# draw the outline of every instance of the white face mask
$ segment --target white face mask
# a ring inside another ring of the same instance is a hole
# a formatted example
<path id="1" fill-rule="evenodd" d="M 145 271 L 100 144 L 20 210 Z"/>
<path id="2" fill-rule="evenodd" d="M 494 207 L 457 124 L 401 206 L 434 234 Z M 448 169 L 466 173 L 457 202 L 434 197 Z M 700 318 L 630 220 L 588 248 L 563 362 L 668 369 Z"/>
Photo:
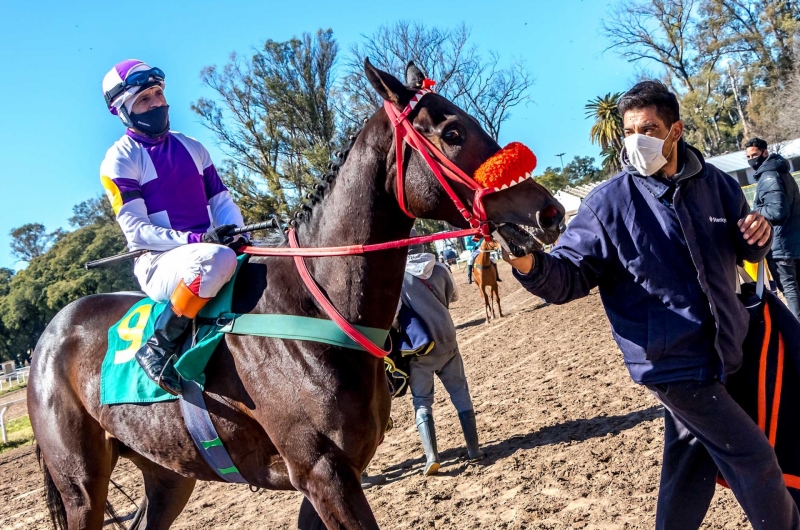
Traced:
<path id="1" fill-rule="evenodd" d="M 664 144 L 667 139 L 661 139 L 636 133 L 629 136 L 624 139 L 624 144 L 626 149 L 629 162 L 634 166 L 641 175 L 646 176 L 653 175 L 667 164 L 668 160 L 662 153 Z M 674 148 L 674 143 L 667 156 L 668 157 Z M 672 127 L 670 128 L 667 138 L 671 135 Z"/>

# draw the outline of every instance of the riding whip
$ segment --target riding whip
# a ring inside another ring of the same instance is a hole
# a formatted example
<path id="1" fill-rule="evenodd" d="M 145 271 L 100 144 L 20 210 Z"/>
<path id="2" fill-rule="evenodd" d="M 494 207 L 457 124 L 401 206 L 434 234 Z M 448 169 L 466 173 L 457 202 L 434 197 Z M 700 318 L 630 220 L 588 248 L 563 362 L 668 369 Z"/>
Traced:
<path id="1" fill-rule="evenodd" d="M 151 251 L 143 249 L 128 252 L 92 261 L 85 263 L 85 269 L 90 270 L 96 268 L 121 262 L 135 259 Z M 282 227 L 277 216 L 273 216 L 269 221 L 247 225 L 234 229 L 225 235 L 239 235 L 249 232 L 270 229 L 281 229 Z"/>

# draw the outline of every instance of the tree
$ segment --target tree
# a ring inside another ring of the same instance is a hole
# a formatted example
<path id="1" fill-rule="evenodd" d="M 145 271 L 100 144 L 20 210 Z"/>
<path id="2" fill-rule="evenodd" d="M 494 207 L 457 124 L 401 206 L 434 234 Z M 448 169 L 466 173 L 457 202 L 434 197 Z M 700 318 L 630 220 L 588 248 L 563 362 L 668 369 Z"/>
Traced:
<path id="1" fill-rule="evenodd" d="M 8 284 L 7 293 L 0 298 L 0 320 L 16 344 L 17 360 L 24 361 L 28 351 L 33 349 L 39 337 L 52 317 L 67 304 L 79 298 L 90 294 L 128 290 L 138 290 L 138 284 L 133 276 L 130 262 L 86 271 L 83 266 L 85 262 L 125 251 L 125 241 L 117 225 L 109 223 L 95 223 L 66 234 L 45 253 L 32 260 L 27 268 L 15 274 Z"/>
<path id="2" fill-rule="evenodd" d="M 796 65 L 800 39 L 800 3 L 789 0 L 620 0 L 602 26 L 612 48 L 630 61 L 660 67 L 667 82 L 671 83 L 678 95 L 686 128 L 686 139 L 710 156 L 741 148 L 743 138 L 758 134 L 786 139 L 790 129 L 777 126 L 781 116 L 790 114 L 778 103 L 784 94 Z"/>
<path id="3" fill-rule="evenodd" d="M 593 144 L 600 144 L 603 160 L 603 170 L 608 174 L 616 173 L 621 169 L 619 159 L 623 146 L 623 139 L 624 135 L 623 122 L 618 110 L 618 103 L 622 95 L 621 91 L 616 93 L 609 93 L 604 96 L 599 96 L 585 105 L 586 117 L 595 119 L 590 131 L 590 137 Z"/>
<path id="4" fill-rule="evenodd" d="M 269 40 L 247 60 L 232 54 L 229 63 L 221 69 L 214 66 L 203 68 L 201 81 L 216 93 L 216 99 L 201 98 L 191 108 L 201 117 L 204 125 L 215 133 L 222 147 L 237 165 L 242 177 L 264 181 L 268 194 L 275 198 L 275 205 L 285 214 L 302 198 L 303 187 L 310 187 L 316 178 L 323 174 L 337 143 L 342 143 L 335 111 L 333 85 L 333 67 L 339 49 L 331 30 L 319 30 L 315 35 L 306 34 L 285 42 Z"/>
<path id="5" fill-rule="evenodd" d="M 73 207 L 73 216 L 69 219 L 69 223 L 73 226 L 79 228 L 98 223 L 113 223 L 117 220 L 109 200 L 101 195 L 96 197 L 89 199 Z"/>
<path id="6" fill-rule="evenodd" d="M 62 230 L 57 230 L 49 234 L 46 231 L 45 226 L 39 223 L 27 223 L 10 231 L 10 235 L 12 239 L 11 246 L 12 254 L 21 261 L 29 262 L 45 253 L 53 242 L 63 235 Z"/>
<path id="7" fill-rule="evenodd" d="M 552 193 L 568 188 L 601 181 L 605 179 L 607 175 L 595 166 L 595 159 L 592 157 L 586 157 L 576 156 L 562 170 L 558 168 L 548 167 L 542 176 L 535 177 L 538 182 Z"/>
<path id="8" fill-rule="evenodd" d="M 383 102 L 369 85 L 363 74 L 364 59 L 368 57 L 376 67 L 397 75 L 403 73 L 408 62 L 413 61 L 430 78 L 437 82 L 436 91 L 449 99 L 476 118 L 490 135 L 497 140 L 503 123 L 511 116 L 510 109 L 529 100 L 529 90 L 533 83 L 533 77 L 522 61 L 514 61 L 503 67 L 499 55 L 491 51 L 483 57 L 475 45 L 469 44 L 470 30 L 463 24 L 452 29 L 429 27 L 417 22 L 400 21 L 390 25 L 383 25 L 360 44 L 352 46 L 345 62 L 345 74 L 342 90 L 352 110 L 349 115 L 352 122 L 358 122 L 373 113 Z"/>

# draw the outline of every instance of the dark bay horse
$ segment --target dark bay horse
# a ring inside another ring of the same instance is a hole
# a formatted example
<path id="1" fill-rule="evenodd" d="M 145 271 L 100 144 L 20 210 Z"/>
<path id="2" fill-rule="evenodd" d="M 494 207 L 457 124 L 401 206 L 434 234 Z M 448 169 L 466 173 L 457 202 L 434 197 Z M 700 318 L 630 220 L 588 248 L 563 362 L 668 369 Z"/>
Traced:
<path id="1" fill-rule="evenodd" d="M 484 239 L 481 243 L 479 248 L 479 252 L 473 264 L 474 269 L 473 274 L 474 280 L 480 291 L 485 304 L 486 320 L 486 324 L 490 324 L 490 309 L 491 311 L 491 319 L 495 319 L 494 301 L 496 299 L 499 316 L 503 317 L 500 301 L 497 278 L 497 272 L 494 264 L 491 260 L 491 252 L 500 249 L 500 245 L 494 241 L 488 241 Z"/>
<path id="2" fill-rule="evenodd" d="M 227 335 L 208 365 L 205 398 L 212 419 L 238 470 L 250 484 L 263 488 L 297 490 L 305 495 L 299 518 L 299 528 L 379 528 L 360 485 L 360 475 L 374 455 L 389 420 L 390 400 L 382 360 L 365 352 L 316 343 L 260 337 Z M 100 406 L 100 368 L 107 346 L 107 331 L 141 296 L 133 293 L 91 295 L 67 305 L 48 325 L 33 355 L 28 392 L 30 417 L 44 466 L 48 506 L 55 525 L 72 529 L 101 529 L 111 474 L 119 457 L 129 458 L 143 473 L 145 493 L 130 529 L 168 529 L 187 503 L 197 480 L 219 480 L 194 445 L 185 426 L 178 402 Z M 396 167 L 394 128 L 383 108 L 368 120 L 330 186 L 321 190 L 325 197 L 297 224 L 298 241 L 304 248 L 386 242 L 407 237 L 414 221 L 402 212 L 395 189 Z M 308 259 L 309 269 L 338 309 L 353 324 L 389 329 L 399 300 L 407 250 L 402 248 L 351 256 Z M 327 318 L 305 286 L 290 258 L 252 258 L 236 279 L 233 311 L 239 313 L 275 313 Z M 469 176 L 500 148 L 470 116 L 439 95 L 425 96 L 408 117 L 414 127 Z M 488 195 L 483 203 L 490 222 L 530 226 L 537 240 L 547 244 L 558 236 L 564 209 L 532 178 L 515 186 L 513 193 L 502 191 Z M 461 228 L 467 225 L 419 153 L 405 149 L 406 208 L 416 216 L 446 221 Z M 410 63 L 405 84 L 365 62 L 365 73 L 378 94 L 399 109 L 405 107 L 421 85 L 422 73 Z M 471 209 L 474 195 L 465 185 L 453 184 L 454 191 Z"/>

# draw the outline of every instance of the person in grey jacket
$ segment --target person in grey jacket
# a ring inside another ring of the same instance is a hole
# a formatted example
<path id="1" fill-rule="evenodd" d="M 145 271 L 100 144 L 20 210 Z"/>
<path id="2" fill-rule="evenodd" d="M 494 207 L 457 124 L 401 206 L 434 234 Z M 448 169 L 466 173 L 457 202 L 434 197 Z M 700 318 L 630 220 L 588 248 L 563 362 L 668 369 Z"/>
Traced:
<path id="1" fill-rule="evenodd" d="M 431 254 L 422 252 L 422 245 L 410 247 L 401 295 L 401 303 L 412 309 L 424 322 L 435 345 L 427 355 L 412 357 L 410 365 L 410 386 L 415 414 L 415 420 L 426 456 L 425 475 L 434 475 L 440 467 L 432 410 L 434 398 L 434 373 L 438 376 L 450 396 L 451 401 L 456 409 L 465 439 L 470 461 L 484 458 L 484 452 L 480 449 L 475 414 L 466 377 L 462 358 L 458 348 L 455 325 L 449 312 L 449 304 L 458 299 L 458 290 L 450 271 Z"/>
<path id="2" fill-rule="evenodd" d="M 753 138 L 745 144 L 748 163 L 755 171 L 754 177 L 757 182 L 754 209 L 771 222 L 774 228 L 774 238 L 770 254 L 767 258 L 770 270 L 794 315 L 800 319 L 800 289 L 798 285 L 798 266 L 800 266 L 800 190 L 797 183 L 791 175 L 788 161 L 776 153 L 769 153 L 767 142 L 759 138 Z"/>

